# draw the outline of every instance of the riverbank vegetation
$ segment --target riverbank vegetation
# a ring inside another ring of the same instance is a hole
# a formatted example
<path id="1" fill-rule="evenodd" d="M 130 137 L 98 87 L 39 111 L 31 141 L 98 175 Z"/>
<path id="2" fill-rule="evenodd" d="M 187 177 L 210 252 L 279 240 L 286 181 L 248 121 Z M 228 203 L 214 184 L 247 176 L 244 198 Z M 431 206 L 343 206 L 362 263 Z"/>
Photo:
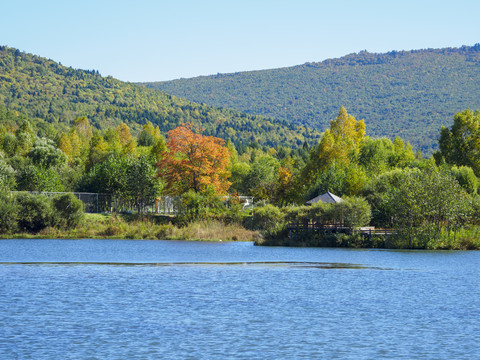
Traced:
<path id="1" fill-rule="evenodd" d="M 151 215 L 139 217 L 131 214 L 85 214 L 84 219 L 73 227 L 59 227 L 52 225 L 35 232 L 30 232 L 25 230 L 12 233 L 0 233 L 0 238 L 40 238 L 63 239 L 123 239 L 156 240 L 181 240 L 204 241 L 256 241 L 259 237 L 259 233 L 246 229 L 237 223 L 229 223 L 219 220 L 199 220 L 186 223 L 177 223 L 173 217 L 157 215 Z"/>
<path id="2" fill-rule="evenodd" d="M 0 193 L 0 233 L 5 233 L 9 234 L 23 231 L 31 233 L 37 233 L 48 227 L 52 227 L 64 230 L 73 228 L 79 225 L 84 218 L 83 203 L 70 193 L 57 195 L 51 198 L 44 196 L 22 192 L 13 194 Z"/>
<path id="3" fill-rule="evenodd" d="M 440 150 L 427 159 L 400 138 L 369 138 L 365 121 L 355 119 L 343 106 L 317 144 L 312 147 L 306 142 L 297 147 L 260 145 L 257 140 L 237 147 L 233 142 L 206 134 L 193 124 L 182 124 L 164 134 L 159 127 L 147 121 L 136 134 L 125 122 L 97 130 L 88 117 L 78 117 L 68 126 L 60 127 L 4 109 L 0 112 L 0 232 L 5 236 L 82 237 L 114 237 L 119 238 L 252 240 L 265 245 L 379 247 L 443 249 L 479 249 L 478 230 L 480 216 L 478 155 L 480 151 L 480 112 L 467 110 L 455 115 L 453 127 L 441 129 Z M 96 211 L 115 212 L 105 217 L 82 219 L 81 203 L 72 195 L 62 195 L 58 192 L 108 193 L 112 200 Z M 345 230 L 340 232 L 290 232 L 290 224 L 329 224 L 340 223 Z M 172 196 L 176 217 L 168 218 L 148 214 L 164 196 Z M 328 191 L 342 197 L 343 201 L 336 204 L 303 205 L 309 200 Z M 389 235 L 365 237 L 360 229 L 366 226 L 389 230 Z M 237 194 L 252 196 L 257 204 L 254 213 Z M 31 192 L 50 193 L 49 197 Z"/>
<path id="4" fill-rule="evenodd" d="M 412 149 L 398 138 L 393 143 L 386 139 L 367 139 L 363 133 L 364 125 L 352 118 L 342 109 L 336 120 L 332 121 L 330 129 L 326 131 L 318 146 L 311 151 L 311 156 L 303 169 L 300 181 L 310 199 L 328 190 L 351 196 L 336 204 L 321 204 L 310 206 L 292 206 L 274 207 L 270 205 L 257 209 L 251 223 L 263 233 L 263 239 L 258 242 L 265 245 L 316 246 L 380 247 L 434 249 L 480 249 L 479 227 L 480 223 L 480 208 L 478 170 L 475 166 L 480 148 L 480 113 L 467 110 L 456 115 L 452 129 L 442 128 L 441 148 L 431 159 L 422 159 L 419 154 L 414 156 Z M 367 231 L 361 232 L 360 227 L 368 225 L 383 229 L 387 228 L 388 232 L 374 237 Z M 294 223 L 319 225 L 322 230 L 308 230 L 296 231 Z M 333 229 L 326 225 L 334 223 L 342 225 Z"/>

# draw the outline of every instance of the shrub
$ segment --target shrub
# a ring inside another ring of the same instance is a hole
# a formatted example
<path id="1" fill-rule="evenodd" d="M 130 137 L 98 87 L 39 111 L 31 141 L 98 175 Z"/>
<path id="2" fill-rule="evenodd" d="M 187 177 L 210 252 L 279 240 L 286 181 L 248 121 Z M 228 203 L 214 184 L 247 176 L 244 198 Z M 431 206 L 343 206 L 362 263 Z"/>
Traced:
<path id="1" fill-rule="evenodd" d="M 256 208 L 253 216 L 251 217 L 246 225 L 251 229 L 256 230 L 261 230 L 263 235 L 269 237 L 274 237 L 280 234 L 286 228 L 285 217 L 284 213 L 279 208 L 269 204 L 264 206 Z"/>
<path id="2" fill-rule="evenodd" d="M 77 197 L 70 193 L 68 194 L 63 194 L 52 199 L 52 203 L 54 211 L 55 225 L 65 228 L 72 228 L 78 225 L 82 221 L 84 217 L 83 204 Z"/>
<path id="3" fill-rule="evenodd" d="M 299 206 L 289 206 L 284 208 L 285 214 L 285 221 L 289 223 L 301 223 L 309 221 L 311 217 L 310 210 L 311 210 L 311 206 L 303 205 Z"/>
<path id="4" fill-rule="evenodd" d="M 344 222 L 347 227 L 352 228 L 364 226 L 369 224 L 372 215 L 370 206 L 367 201 L 363 198 L 359 197 L 345 197 L 343 201 L 335 205 L 343 216 Z"/>
<path id="5" fill-rule="evenodd" d="M 245 215 L 242 204 L 238 195 L 237 194 L 233 194 L 228 197 L 226 204 L 226 208 L 221 218 L 226 224 L 241 224 Z"/>
<path id="6" fill-rule="evenodd" d="M 18 207 L 18 225 L 20 229 L 30 232 L 37 232 L 53 224 L 53 214 L 51 202 L 47 197 L 40 195 L 35 195 L 27 193 L 21 193 L 16 196 L 15 202 Z"/>
<path id="7" fill-rule="evenodd" d="M 221 198 L 210 189 L 202 193 L 191 190 L 188 191 L 178 198 L 175 205 L 177 209 L 177 221 L 181 224 L 185 224 L 189 222 L 210 219 L 214 219 L 220 216 L 225 210 L 225 206 Z"/>

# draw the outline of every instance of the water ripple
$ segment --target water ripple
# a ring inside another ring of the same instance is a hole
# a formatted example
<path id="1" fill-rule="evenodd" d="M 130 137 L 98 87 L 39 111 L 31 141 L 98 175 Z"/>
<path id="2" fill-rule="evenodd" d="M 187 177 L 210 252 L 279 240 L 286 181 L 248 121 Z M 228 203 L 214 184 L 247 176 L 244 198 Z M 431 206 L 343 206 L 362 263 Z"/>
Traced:
<path id="1" fill-rule="evenodd" d="M 82 266 L 86 265 L 105 266 L 130 266 L 157 267 L 180 266 L 233 266 L 276 267 L 301 268 L 306 269 L 310 268 L 317 269 L 348 269 L 371 270 L 394 270 L 391 268 L 386 268 L 361 265 L 362 264 L 342 263 L 316 262 L 282 261 L 241 262 L 155 262 L 60 262 L 56 261 L 54 262 L 0 262 L 0 265 L 10 265 L 63 266 Z"/>

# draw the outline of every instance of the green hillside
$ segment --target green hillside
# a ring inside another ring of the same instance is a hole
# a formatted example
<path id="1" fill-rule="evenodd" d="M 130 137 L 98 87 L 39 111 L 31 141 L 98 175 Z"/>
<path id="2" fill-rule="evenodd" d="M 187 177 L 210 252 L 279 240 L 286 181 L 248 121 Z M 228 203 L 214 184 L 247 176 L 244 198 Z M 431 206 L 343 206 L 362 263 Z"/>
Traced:
<path id="1" fill-rule="evenodd" d="M 158 126 L 162 132 L 166 132 L 185 122 L 190 122 L 204 128 L 204 134 L 232 140 L 236 145 L 247 144 L 255 141 L 264 146 L 288 145 L 295 147 L 302 145 L 305 141 L 312 143 L 318 141 L 319 133 L 281 120 L 275 120 L 255 115 L 249 115 L 232 110 L 222 109 L 189 101 L 131 83 L 122 82 L 111 77 L 103 77 L 95 70 L 79 70 L 63 66 L 57 62 L 34 55 L 25 53 L 13 48 L 0 46 L 0 103 L 8 112 L 17 111 L 31 118 L 40 118 L 53 125 L 71 124 L 72 120 L 80 116 L 87 116 L 93 125 L 99 129 L 125 122 L 135 131 L 148 121 Z"/>
<path id="2" fill-rule="evenodd" d="M 453 114 L 467 108 L 480 109 L 480 43 L 472 47 L 451 48 L 408 51 L 394 51 L 383 54 L 369 53 L 365 51 L 317 63 L 307 63 L 294 67 L 208 76 L 164 82 L 149 83 L 145 85 L 194 101 L 231 108 L 253 114 L 259 114 L 296 124 L 303 124 L 321 130 L 327 129 L 330 120 L 335 118 L 341 105 L 358 119 L 365 119 L 368 134 L 375 136 L 400 136 L 427 154 L 437 147 L 437 138 L 441 126 L 452 125 Z"/>

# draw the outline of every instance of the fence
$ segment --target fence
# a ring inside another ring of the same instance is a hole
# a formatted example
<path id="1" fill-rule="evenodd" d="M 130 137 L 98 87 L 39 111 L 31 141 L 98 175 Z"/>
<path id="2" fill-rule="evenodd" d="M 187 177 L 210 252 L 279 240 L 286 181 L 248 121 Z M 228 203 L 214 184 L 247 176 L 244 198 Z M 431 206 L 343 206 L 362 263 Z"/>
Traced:
<path id="1" fill-rule="evenodd" d="M 160 214 L 164 214 L 173 215 L 177 214 L 177 208 L 176 204 L 180 198 L 177 196 L 163 196 L 157 198 L 155 202 L 155 206 L 152 212 Z M 239 201 L 242 205 L 244 209 L 252 209 L 254 205 L 254 197 L 250 196 L 238 196 Z M 223 201 L 227 202 L 229 198 L 228 196 L 224 196 Z"/>
<path id="2" fill-rule="evenodd" d="M 73 192 L 72 194 L 82 201 L 85 213 L 118 212 L 128 212 L 132 213 L 138 210 L 136 205 L 133 201 L 123 200 L 115 197 L 110 194 L 98 193 Z M 141 204 L 140 206 L 143 213 L 152 213 L 170 215 L 177 215 L 177 210 L 176 203 L 179 197 L 177 196 L 162 196 L 155 199 L 155 202 L 148 205 L 146 204 Z M 248 209 L 253 208 L 253 197 L 247 196 L 239 196 L 240 203 L 243 204 L 243 209 Z M 64 192 L 41 192 L 31 191 L 28 193 L 52 197 L 68 193 Z M 228 200 L 228 197 L 224 197 L 224 201 Z M 19 192 L 13 191 L 10 193 L 17 193 Z"/>
<path id="3" fill-rule="evenodd" d="M 89 213 L 111 212 L 114 210 L 114 206 L 115 202 L 111 194 L 93 193 L 73 192 L 72 194 L 82 201 L 84 208 L 84 212 Z M 53 197 L 64 194 L 69 194 L 66 192 L 46 192 L 30 191 L 27 193 L 41 195 L 49 197 Z M 10 193 L 18 193 L 17 191 L 13 191 Z"/>

